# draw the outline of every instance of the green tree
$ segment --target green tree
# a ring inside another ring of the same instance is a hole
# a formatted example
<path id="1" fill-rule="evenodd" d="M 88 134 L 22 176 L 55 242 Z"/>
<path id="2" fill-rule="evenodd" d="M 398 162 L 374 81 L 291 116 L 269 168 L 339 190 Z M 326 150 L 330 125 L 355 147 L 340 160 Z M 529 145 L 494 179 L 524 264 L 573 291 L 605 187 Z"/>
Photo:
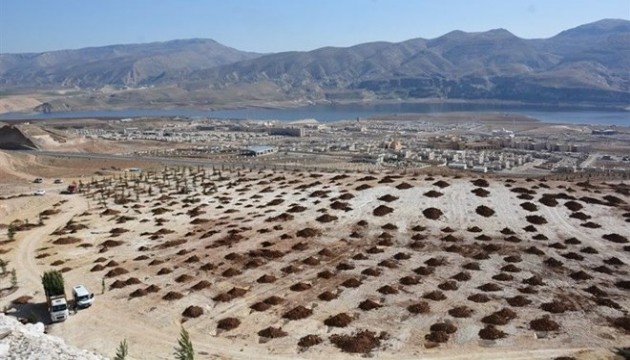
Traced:
<path id="1" fill-rule="evenodd" d="M 14 269 L 12 269 L 11 274 L 11 287 L 13 288 L 17 287 L 17 282 L 18 284 L 16 270 Z"/>
<path id="2" fill-rule="evenodd" d="M 0 259 L 0 264 L 1 274 L 6 274 L 6 268 L 8 264 L 8 262 L 3 259 Z"/>
<path id="3" fill-rule="evenodd" d="M 178 341 L 178 347 L 175 348 L 175 356 L 177 360 L 194 360 L 194 352 L 192 343 L 189 336 L 189 333 L 182 326 L 180 334 L 180 337 Z"/>
<path id="4" fill-rule="evenodd" d="M 126 338 L 122 341 L 121 341 L 117 349 L 116 354 L 113 360 L 125 360 L 128 354 L 128 346 Z"/>
<path id="5" fill-rule="evenodd" d="M 9 241 L 14 241 L 15 239 L 16 228 L 15 227 L 13 224 L 11 224 L 8 226 L 7 233 Z"/>

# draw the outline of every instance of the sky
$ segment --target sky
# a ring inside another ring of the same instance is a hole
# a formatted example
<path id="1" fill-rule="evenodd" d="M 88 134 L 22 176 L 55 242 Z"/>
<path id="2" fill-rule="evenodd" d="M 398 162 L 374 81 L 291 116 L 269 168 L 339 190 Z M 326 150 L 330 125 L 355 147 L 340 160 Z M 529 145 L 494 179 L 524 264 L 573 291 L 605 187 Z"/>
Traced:
<path id="1" fill-rule="evenodd" d="M 630 19 L 630 0 L 350 0 L 49 0 L 0 0 L 0 53 L 39 52 L 116 44 L 140 43 L 193 38 L 209 38 L 236 49 L 263 53 L 287 51 L 304 51 L 326 46 L 349 46 L 372 41 L 398 42 L 414 38 L 435 38 L 453 30 L 480 31 L 503 28 L 522 38 L 547 38 L 567 29 L 606 18 Z"/>

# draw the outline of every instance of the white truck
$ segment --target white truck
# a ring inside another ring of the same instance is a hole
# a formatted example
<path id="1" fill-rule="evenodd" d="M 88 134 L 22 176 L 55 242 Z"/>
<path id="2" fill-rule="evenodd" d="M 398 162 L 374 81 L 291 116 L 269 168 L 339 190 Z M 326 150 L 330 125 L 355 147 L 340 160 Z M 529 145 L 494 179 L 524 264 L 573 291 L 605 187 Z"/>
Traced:
<path id="1" fill-rule="evenodd" d="M 74 286 L 72 291 L 74 299 L 74 303 L 77 308 L 86 308 L 92 305 L 94 301 L 94 294 L 89 292 L 84 285 L 78 285 Z"/>
<path id="2" fill-rule="evenodd" d="M 69 312 L 68 305 L 64 289 L 63 277 L 61 273 L 55 270 L 54 270 L 43 273 L 42 282 L 47 301 L 48 308 L 52 322 L 56 322 L 65 321 L 69 316 Z"/>

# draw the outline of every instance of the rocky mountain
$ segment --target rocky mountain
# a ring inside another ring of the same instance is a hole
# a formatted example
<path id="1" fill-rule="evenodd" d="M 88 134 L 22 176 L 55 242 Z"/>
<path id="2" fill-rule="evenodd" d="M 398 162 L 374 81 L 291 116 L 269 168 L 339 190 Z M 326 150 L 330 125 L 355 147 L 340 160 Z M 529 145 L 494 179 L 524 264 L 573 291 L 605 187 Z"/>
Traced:
<path id="1" fill-rule="evenodd" d="M 333 100 L 346 97 L 371 97 L 403 99 L 421 98 L 510 100 L 551 103 L 570 103 L 585 102 L 605 104 L 630 104 L 630 20 L 603 20 L 562 32 L 549 39 L 526 40 L 518 37 L 503 29 L 477 33 L 454 31 L 435 39 L 416 39 L 398 43 L 369 43 L 347 48 L 324 48 L 309 52 L 293 52 L 274 54 L 190 74 L 189 79 L 197 77 L 223 88 L 237 84 L 270 81 L 289 96 L 295 94 L 315 100 L 322 98 Z"/>
<path id="2" fill-rule="evenodd" d="M 522 39 L 503 29 L 474 33 L 454 31 L 434 39 L 414 39 L 398 43 L 379 42 L 362 44 L 345 48 L 326 47 L 306 52 L 286 52 L 260 56 L 227 48 L 210 40 L 187 40 L 141 45 L 116 46 L 39 54 L 0 55 L 0 85 L 10 88 L 22 83 L 33 86 L 94 87 L 109 85 L 137 87 L 128 92 L 116 94 L 115 99 L 93 97 L 88 101 L 92 106 L 123 105 L 130 102 L 213 106 L 252 101 L 361 101 L 379 99 L 412 100 L 422 98 L 491 101 L 502 100 L 552 104 L 557 103 L 626 106 L 630 103 L 630 21 L 608 19 L 570 29 L 548 39 Z M 137 86 L 151 85 L 154 89 L 138 91 Z"/>
<path id="3" fill-rule="evenodd" d="M 181 78 L 188 72 L 215 67 L 257 57 L 259 54 L 244 52 L 223 45 L 213 40 L 191 39 L 143 44 L 121 45 L 25 54 L 0 54 L 0 86 L 10 89 L 15 88 L 98 88 L 106 85 L 135 87 L 152 84 L 162 77 Z"/>

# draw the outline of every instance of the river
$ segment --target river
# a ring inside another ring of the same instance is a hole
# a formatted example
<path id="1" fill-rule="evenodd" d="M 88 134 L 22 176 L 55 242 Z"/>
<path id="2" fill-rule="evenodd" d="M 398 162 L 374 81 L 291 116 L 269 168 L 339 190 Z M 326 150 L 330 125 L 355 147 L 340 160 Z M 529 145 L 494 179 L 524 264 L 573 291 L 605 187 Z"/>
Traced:
<path id="1" fill-rule="evenodd" d="M 512 113 L 527 116 L 548 123 L 552 123 L 630 126 L 630 111 L 568 107 L 560 107 L 525 105 L 479 104 L 461 103 L 397 103 L 395 104 L 385 104 L 315 105 L 302 107 L 277 109 L 273 108 L 254 108 L 210 111 L 183 109 L 136 109 L 88 111 L 40 113 L 14 113 L 0 114 L 0 120 L 38 120 L 68 118 L 122 118 L 145 117 L 173 117 L 268 120 L 292 121 L 307 119 L 315 119 L 321 122 L 327 122 L 360 118 L 364 119 L 375 115 L 411 113 L 425 114 L 432 113 L 465 112 L 489 112 Z"/>

